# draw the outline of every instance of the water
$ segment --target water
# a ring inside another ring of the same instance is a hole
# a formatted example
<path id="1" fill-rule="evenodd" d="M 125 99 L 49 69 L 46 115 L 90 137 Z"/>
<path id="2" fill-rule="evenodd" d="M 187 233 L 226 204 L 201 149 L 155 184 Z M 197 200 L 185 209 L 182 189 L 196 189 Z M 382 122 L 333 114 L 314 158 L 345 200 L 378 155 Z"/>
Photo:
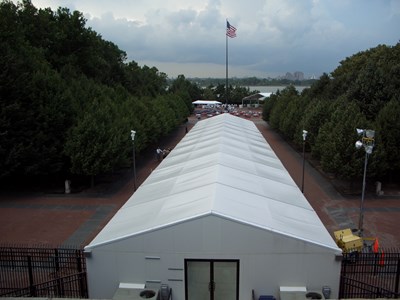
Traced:
<path id="1" fill-rule="evenodd" d="M 257 90 L 261 92 L 262 93 L 275 93 L 279 90 L 281 91 L 287 87 L 285 86 L 245 86 L 245 87 L 250 89 L 250 91 L 253 91 Z M 309 88 L 309 86 L 295 86 L 296 90 L 300 93 L 306 88 Z"/>

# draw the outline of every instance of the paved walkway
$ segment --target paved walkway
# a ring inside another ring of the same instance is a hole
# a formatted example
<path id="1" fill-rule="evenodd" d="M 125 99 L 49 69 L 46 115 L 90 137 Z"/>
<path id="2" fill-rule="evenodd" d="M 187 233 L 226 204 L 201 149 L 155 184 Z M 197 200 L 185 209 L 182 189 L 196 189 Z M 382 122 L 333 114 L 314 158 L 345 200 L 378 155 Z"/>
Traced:
<path id="1" fill-rule="evenodd" d="M 90 242 L 123 204 L 127 201 L 134 191 L 132 173 L 128 170 L 116 183 L 110 186 L 105 190 L 91 190 L 76 194 L 66 195 L 40 195 L 32 196 L 0 195 L 0 243 L 18 245 L 22 244 L 31 245 L 45 244 L 55 246 L 83 246 Z M 330 233 L 342 228 L 356 228 L 358 223 L 360 197 L 345 197 L 336 191 L 329 180 L 323 176 L 309 164 L 305 163 L 304 194 L 312 205 Z M 381 247 L 400 247 L 400 197 L 375 197 L 368 194 L 365 199 L 364 230 L 366 236 L 378 236 Z M 255 124 L 279 157 L 294 180 L 300 187 L 302 172 L 302 156 L 285 142 L 260 119 L 254 119 Z M 143 154 L 137 162 L 137 186 L 142 183 L 158 165 L 155 155 L 155 146 L 154 153 Z M 159 143 L 162 148 L 173 148 L 182 138 L 186 134 L 186 124 L 183 124 L 169 136 Z M 187 128 L 189 131 L 196 122 L 195 118 L 190 118 Z"/>
<path id="2" fill-rule="evenodd" d="M 119 180 L 111 184 L 98 184 L 95 188 L 74 194 L 21 195 L 15 194 L 0 194 L 0 244 L 7 245 L 40 245 L 53 246 L 80 247 L 89 243 L 134 192 L 133 170 L 126 170 L 119 175 Z M 136 174 L 136 183 L 138 187 L 159 164 L 155 156 L 157 145 L 151 153 L 146 153 L 137 157 Z M 168 136 L 160 141 L 159 145 L 163 148 L 172 148 L 186 135 L 186 125 L 183 124 Z M 194 126 L 194 120 L 187 125 L 188 131 Z"/>

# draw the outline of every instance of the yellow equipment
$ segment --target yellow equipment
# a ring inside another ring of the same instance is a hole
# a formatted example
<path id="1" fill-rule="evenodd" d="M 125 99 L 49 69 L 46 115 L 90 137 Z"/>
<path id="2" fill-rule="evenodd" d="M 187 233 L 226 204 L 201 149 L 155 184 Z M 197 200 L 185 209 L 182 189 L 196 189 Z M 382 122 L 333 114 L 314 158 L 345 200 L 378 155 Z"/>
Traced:
<path id="1" fill-rule="evenodd" d="M 351 229 L 344 229 L 342 230 L 336 231 L 334 232 L 335 240 L 338 246 L 345 252 L 361 252 L 363 248 L 363 240 L 360 236 L 354 235 Z"/>

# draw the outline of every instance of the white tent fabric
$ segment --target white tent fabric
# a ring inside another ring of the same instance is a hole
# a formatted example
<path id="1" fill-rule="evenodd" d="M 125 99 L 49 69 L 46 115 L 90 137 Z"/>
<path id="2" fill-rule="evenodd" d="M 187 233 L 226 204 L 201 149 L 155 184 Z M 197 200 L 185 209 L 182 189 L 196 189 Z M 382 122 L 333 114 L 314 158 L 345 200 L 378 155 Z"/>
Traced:
<path id="1" fill-rule="evenodd" d="M 187 220 L 211 214 L 312 243 L 337 250 L 337 246 L 317 215 L 271 148 L 252 121 L 247 120 L 227 114 L 221 115 L 199 121 L 152 173 L 134 194 L 87 247 L 92 248 L 118 240 L 181 223 Z"/>
<path id="2" fill-rule="evenodd" d="M 192 104 L 197 105 L 218 105 L 222 104 L 222 103 L 218 101 L 208 100 L 197 100 L 193 102 L 192 103 Z"/>
<path id="3" fill-rule="evenodd" d="M 265 99 L 270 97 L 273 93 L 269 92 L 265 92 L 261 93 L 253 94 L 249 96 L 243 98 L 242 100 L 265 100 Z"/>

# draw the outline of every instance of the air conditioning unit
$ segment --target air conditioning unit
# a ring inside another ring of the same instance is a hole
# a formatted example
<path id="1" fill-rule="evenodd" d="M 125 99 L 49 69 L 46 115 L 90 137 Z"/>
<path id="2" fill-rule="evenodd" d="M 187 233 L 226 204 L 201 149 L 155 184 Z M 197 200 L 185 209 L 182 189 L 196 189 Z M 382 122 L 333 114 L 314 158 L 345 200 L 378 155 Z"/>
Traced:
<path id="1" fill-rule="evenodd" d="M 285 286 L 281 286 L 280 289 L 280 300 L 324 300 L 328 299 L 324 297 L 324 292 L 327 296 L 330 295 L 330 288 L 328 294 L 327 287 L 323 287 L 323 293 L 322 292 L 318 291 L 309 290 L 308 291 L 306 287 Z"/>
<path id="2" fill-rule="evenodd" d="M 306 287 L 296 286 L 281 286 L 280 289 L 280 300 L 303 300 L 306 298 L 305 296 L 307 292 L 307 291 Z"/>
<path id="3" fill-rule="evenodd" d="M 147 288 L 145 284 L 131 283 L 120 283 L 118 288 L 116 292 L 113 297 L 113 300 L 140 300 L 147 299 L 154 300 L 158 299 L 158 288 L 152 287 L 148 287 Z"/>
<path id="4" fill-rule="evenodd" d="M 308 300 L 325 300 L 325 298 L 323 294 L 321 292 L 317 291 L 307 291 L 307 293 L 305 295 L 305 299 Z"/>

